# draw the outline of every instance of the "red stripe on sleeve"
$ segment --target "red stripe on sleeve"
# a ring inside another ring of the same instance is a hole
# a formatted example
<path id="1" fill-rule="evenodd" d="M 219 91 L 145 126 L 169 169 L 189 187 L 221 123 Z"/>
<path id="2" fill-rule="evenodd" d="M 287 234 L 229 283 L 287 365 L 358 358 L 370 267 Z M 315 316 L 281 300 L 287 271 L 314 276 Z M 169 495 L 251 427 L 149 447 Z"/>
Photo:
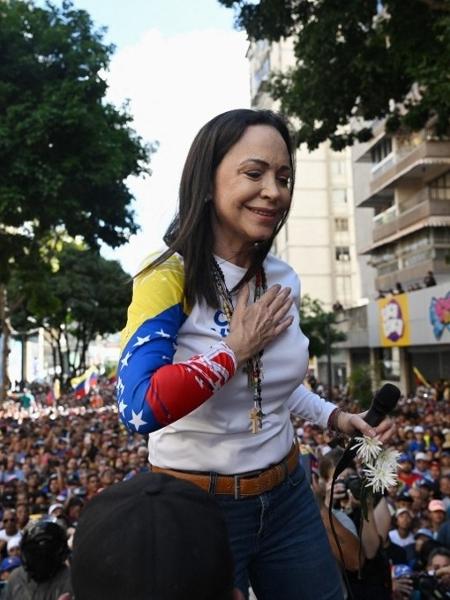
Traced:
<path id="1" fill-rule="evenodd" d="M 151 380 L 151 384 L 147 392 L 146 398 L 157 421 L 163 426 L 167 425 L 185 416 L 204 403 L 234 375 L 236 368 L 236 364 L 233 353 L 225 344 L 221 343 L 219 347 L 212 349 L 208 354 L 196 356 L 187 361 L 161 367 L 154 374 Z"/>

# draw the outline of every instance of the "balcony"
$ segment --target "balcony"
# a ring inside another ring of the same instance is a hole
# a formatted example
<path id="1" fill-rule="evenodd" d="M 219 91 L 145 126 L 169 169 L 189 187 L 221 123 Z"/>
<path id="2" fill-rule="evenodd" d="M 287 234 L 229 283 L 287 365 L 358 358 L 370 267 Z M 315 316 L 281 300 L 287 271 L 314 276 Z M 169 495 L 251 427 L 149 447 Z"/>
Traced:
<path id="1" fill-rule="evenodd" d="M 418 204 L 406 211 L 398 214 L 395 206 L 374 217 L 373 242 L 376 243 L 390 237 L 397 234 L 410 227 L 418 223 L 423 223 L 426 227 L 426 221 L 428 217 L 443 217 L 449 218 L 450 212 L 450 200 L 446 200 L 430 199 L 430 189 L 425 188 L 416 196 Z"/>
<path id="2" fill-rule="evenodd" d="M 450 271 L 450 261 L 449 263 L 450 252 L 450 248 L 439 248 L 428 246 L 403 256 L 402 264 L 402 268 L 386 269 L 385 265 L 377 267 L 378 275 L 375 279 L 375 285 L 378 290 L 386 290 L 393 289 L 396 283 L 400 282 L 404 285 L 405 289 L 411 284 L 418 283 L 422 283 L 424 278 L 428 271 L 433 271 L 436 277 L 440 278 L 443 277 L 448 278 Z"/>
<path id="3" fill-rule="evenodd" d="M 450 141 L 439 141 L 423 139 L 416 145 L 402 145 L 377 168 L 373 170 L 370 185 L 370 193 L 358 206 L 363 207 L 373 207 L 378 206 L 380 201 L 384 200 L 386 196 L 391 196 L 394 188 L 401 182 L 406 182 L 412 180 L 420 180 L 425 184 L 449 170 L 450 166 Z"/>
<path id="4" fill-rule="evenodd" d="M 406 286 L 412 283 L 422 283 L 423 279 L 428 271 L 430 270 L 437 274 L 438 272 L 442 272 L 442 266 L 437 264 L 432 258 L 425 258 L 425 259 L 418 264 L 398 270 L 388 274 L 379 275 L 375 279 L 375 285 L 378 290 L 385 290 L 394 289 L 397 282 L 399 282 Z"/>

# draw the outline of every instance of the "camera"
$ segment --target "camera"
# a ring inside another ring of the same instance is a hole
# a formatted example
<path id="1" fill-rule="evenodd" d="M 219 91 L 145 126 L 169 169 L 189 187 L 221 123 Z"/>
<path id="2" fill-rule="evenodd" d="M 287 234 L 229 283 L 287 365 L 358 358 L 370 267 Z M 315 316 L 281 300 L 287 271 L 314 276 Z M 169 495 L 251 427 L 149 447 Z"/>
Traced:
<path id="1" fill-rule="evenodd" d="M 419 591 L 423 600 L 441 600 L 446 599 L 450 600 L 450 588 L 439 579 L 435 575 L 433 571 L 423 572 L 413 572 L 408 565 L 394 565 L 392 574 L 393 578 L 408 578 L 412 581 L 413 589 Z"/>
<path id="2" fill-rule="evenodd" d="M 434 574 L 433 572 L 421 572 L 417 573 L 413 573 L 411 577 L 414 589 L 420 591 L 421 597 L 427 600 L 430 599 L 450 599 L 450 588 L 446 585 L 438 578 Z"/>
<path id="3" fill-rule="evenodd" d="M 351 475 L 346 478 L 345 482 L 347 488 L 355 499 L 355 500 L 359 501 L 361 497 L 362 486 L 363 484 L 361 478 L 357 475 Z"/>

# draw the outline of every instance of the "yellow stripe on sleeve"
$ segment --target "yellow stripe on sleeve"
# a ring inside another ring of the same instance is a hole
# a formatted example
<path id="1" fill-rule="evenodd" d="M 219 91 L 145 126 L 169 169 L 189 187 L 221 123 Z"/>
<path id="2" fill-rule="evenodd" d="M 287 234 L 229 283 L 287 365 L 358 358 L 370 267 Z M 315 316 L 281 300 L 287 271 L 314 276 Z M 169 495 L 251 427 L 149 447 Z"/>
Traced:
<path id="1" fill-rule="evenodd" d="M 125 347 L 131 337 L 145 321 L 156 316 L 175 305 L 182 303 L 185 314 L 189 313 L 184 298 L 184 267 L 180 257 L 173 255 L 162 264 L 153 269 L 144 269 L 136 278 L 133 285 L 133 292 L 132 301 L 128 309 L 128 316 L 127 323 L 121 334 L 121 350 Z M 149 264 L 154 256 L 143 262 Z"/>

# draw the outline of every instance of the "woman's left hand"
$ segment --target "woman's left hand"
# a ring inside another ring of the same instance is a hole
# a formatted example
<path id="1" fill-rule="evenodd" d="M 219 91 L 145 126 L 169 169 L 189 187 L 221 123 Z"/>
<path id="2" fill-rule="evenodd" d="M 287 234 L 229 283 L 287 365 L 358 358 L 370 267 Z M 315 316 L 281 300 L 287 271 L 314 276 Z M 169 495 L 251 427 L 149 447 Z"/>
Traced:
<path id="1" fill-rule="evenodd" d="M 363 417 L 367 414 L 365 412 L 357 414 L 342 412 L 338 415 L 337 424 L 339 431 L 351 436 L 360 435 L 371 437 L 376 437 L 383 443 L 389 441 L 396 431 L 396 425 L 389 417 L 385 417 L 381 423 L 376 427 L 372 427 L 364 421 Z"/>

